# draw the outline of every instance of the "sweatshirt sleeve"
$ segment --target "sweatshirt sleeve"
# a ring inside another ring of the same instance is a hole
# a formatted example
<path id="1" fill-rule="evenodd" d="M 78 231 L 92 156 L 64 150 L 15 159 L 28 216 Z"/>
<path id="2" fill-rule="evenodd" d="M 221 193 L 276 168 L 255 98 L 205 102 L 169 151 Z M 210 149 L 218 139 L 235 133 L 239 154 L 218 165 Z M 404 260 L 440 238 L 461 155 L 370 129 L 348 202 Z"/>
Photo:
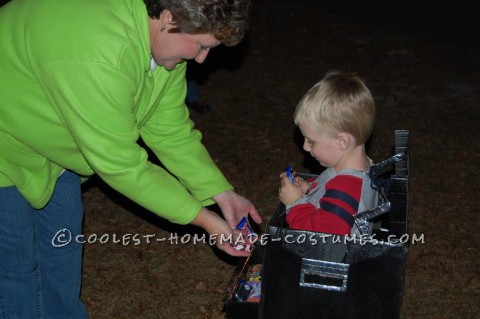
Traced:
<path id="1" fill-rule="evenodd" d="M 139 131 L 144 141 L 172 174 L 176 176 L 183 185 L 204 205 L 213 204 L 211 197 L 224 191 L 233 188 L 215 164 L 201 141 L 202 137 L 201 133 L 195 129 L 193 123 L 190 119 L 188 110 L 185 105 L 186 85 L 185 75 L 186 63 L 177 67 L 179 71 L 160 99 L 155 112 Z"/>
<path id="2" fill-rule="evenodd" d="M 138 84 L 123 73 L 107 64 L 97 63 L 84 63 L 78 62 L 57 63 L 53 66 L 45 66 L 37 75 L 42 84 L 44 90 L 75 142 L 78 149 L 89 165 L 108 185 L 140 205 L 174 223 L 185 224 L 191 222 L 199 212 L 202 204 L 190 194 L 180 182 L 164 169 L 148 161 L 148 156 L 145 150 L 137 144 L 140 135 L 137 126 L 137 122 L 133 111 Z"/>
<path id="3" fill-rule="evenodd" d="M 286 216 L 286 220 L 290 228 L 333 234 L 344 235 L 350 234 L 352 224 L 347 222 L 351 217 L 357 213 L 361 194 L 363 180 L 361 178 L 349 175 L 338 175 L 326 183 L 324 196 L 319 201 L 319 209 L 313 203 L 303 203 L 291 207 Z"/>

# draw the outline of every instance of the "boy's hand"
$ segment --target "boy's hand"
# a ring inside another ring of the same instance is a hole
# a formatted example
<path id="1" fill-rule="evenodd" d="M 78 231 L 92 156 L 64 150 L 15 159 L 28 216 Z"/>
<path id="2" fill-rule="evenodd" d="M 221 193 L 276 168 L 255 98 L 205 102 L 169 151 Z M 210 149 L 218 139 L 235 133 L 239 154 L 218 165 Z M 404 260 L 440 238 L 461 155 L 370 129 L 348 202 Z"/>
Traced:
<path id="1" fill-rule="evenodd" d="M 306 181 L 303 179 L 299 177 L 295 177 L 297 178 L 295 179 L 300 185 L 302 190 L 302 194 L 305 194 L 308 190 L 310 188 L 310 184 Z"/>
<path id="2" fill-rule="evenodd" d="M 304 193 L 302 185 L 305 186 L 304 183 L 308 185 L 305 181 L 302 180 L 297 177 L 295 179 L 295 183 L 291 183 L 291 182 L 284 172 L 280 176 L 281 179 L 279 191 L 279 199 L 283 204 L 287 205 L 291 204 L 303 196 Z"/>

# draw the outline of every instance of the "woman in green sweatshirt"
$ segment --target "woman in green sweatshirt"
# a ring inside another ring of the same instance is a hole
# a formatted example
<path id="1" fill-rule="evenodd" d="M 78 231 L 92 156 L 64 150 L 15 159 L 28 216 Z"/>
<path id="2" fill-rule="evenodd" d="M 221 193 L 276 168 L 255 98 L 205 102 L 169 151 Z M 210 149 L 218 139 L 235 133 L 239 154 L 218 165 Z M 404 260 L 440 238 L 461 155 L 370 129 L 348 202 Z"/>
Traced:
<path id="1" fill-rule="evenodd" d="M 54 235 L 65 228 L 73 238 L 80 234 L 83 215 L 79 179 L 96 174 L 110 186 L 137 203 L 174 223 L 199 225 L 210 234 L 231 235 L 233 226 L 244 216 L 250 215 L 256 223 L 262 221 L 250 201 L 237 194 L 216 166 L 201 142 L 201 133 L 194 128 L 185 105 L 186 83 L 185 78 L 186 60 L 193 59 L 202 64 L 211 49 L 222 43 L 229 46 L 235 45 L 243 38 L 248 20 L 249 0 L 81 0 L 14 0 L 0 9 L 0 198 L 0 310 L 13 317 L 24 318 L 87 318 L 86 312 L 79 299 L 81 271 L 81 244 L 56 245 Z M 137 142 L 141 138 L 168 170 L 148 161 L 147 152 Z M 216 246 L 230 254 L 238 256 L 248 254 L 234 249 L 231 244 L 218 242 Z M 204 207 L 215 202 L 221 207 L 225 220 Z"/>

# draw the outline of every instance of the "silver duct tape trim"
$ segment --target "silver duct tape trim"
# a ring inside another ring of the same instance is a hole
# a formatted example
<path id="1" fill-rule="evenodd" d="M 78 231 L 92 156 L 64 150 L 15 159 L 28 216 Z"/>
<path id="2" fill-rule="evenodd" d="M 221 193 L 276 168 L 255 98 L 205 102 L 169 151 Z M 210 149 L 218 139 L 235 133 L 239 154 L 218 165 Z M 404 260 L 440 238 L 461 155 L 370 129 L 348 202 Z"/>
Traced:
<path id="1" fill-rule="evenodd" d="M 333 291 L 338 291 L 343 292 L 347 290 L 349 264 L 330 262 L 318 260 L 302 258 L 302 262 L 299 285 L 303 287 L 307 287 Z M 315 281 L 308 280 L 315 277 Z"/>
<path id="2" fill-rule="evenodd" d="M 396 162 L 397 163 L 403 161 L 407 159 L 407 155 L 405 151 L 400 153 L 396 154 L 389 158 L 385 160 L 375 164 L 374 166 L 378 167 L 377 168 L 374 175 L 378 176 L 383 174 L 390 170 Z"/>
<path id="3" fill-rule="evenodd" d="M 354 216 L 355 223 L 361 235 L 369 235 L 371 231 L 370 224 L 369 226 L 369 221 L 379 216 L 389 212 L 391 207 L 390 202 L 386 202 L 376 207 L 359 213 Z"/>

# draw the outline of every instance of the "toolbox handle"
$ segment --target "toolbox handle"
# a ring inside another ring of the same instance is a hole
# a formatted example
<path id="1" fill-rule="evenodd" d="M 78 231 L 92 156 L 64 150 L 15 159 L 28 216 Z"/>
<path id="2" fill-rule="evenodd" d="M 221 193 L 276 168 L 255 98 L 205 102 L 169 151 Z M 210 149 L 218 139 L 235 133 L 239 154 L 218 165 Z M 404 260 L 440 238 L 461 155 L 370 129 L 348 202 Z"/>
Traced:
<path id="1" fill-rule="evenodd" d="M 337 291 L 344 292 L 347 288 L 349 264 L 339 263 L 312 259 L 302 258 L 302 262 L 299 285 L 303 287 L 307 287 L 332 291 Z"/>

